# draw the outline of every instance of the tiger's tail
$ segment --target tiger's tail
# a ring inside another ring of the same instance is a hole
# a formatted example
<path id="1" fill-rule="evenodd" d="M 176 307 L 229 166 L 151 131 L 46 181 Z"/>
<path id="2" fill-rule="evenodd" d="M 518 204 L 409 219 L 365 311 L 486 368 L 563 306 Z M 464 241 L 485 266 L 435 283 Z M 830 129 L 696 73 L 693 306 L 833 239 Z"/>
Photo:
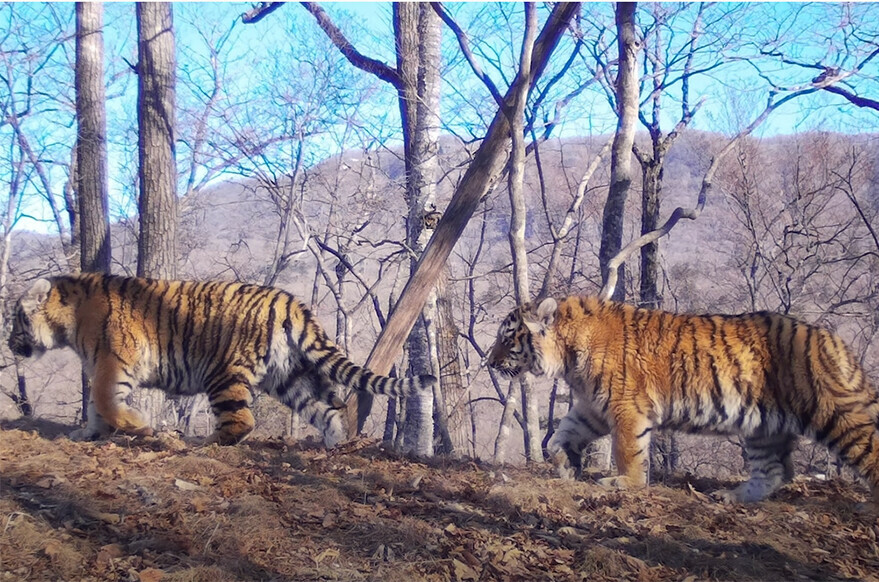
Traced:
<path id="1" fill-rule="evenodd" d="M 304 357 L 314 365 L 320 373 L 335 383 L 346 386 L 359 392 L 399 397 L 431 389 L 437 381 L 435 376 L 427 374 L 402 378 L 393 378 L 376 374 L 369 370 L 352 362 L 327 336 L 307 310 L 303 308 L 305 312 L 304 324 L 300 341 Z"/>

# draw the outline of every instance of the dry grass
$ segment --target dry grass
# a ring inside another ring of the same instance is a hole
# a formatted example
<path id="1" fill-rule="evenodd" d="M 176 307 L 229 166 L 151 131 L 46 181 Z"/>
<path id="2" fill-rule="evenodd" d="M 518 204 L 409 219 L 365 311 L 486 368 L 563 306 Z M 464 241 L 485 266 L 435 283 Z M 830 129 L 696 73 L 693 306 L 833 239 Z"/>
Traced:
<path id="1" fill-rule="evenodd" d="M 636 580 L 644 582 L 687 579 L 742 580 L 790 579 L 877 580 L 879 557 L 876 519 L 852 511 L 866 491 L 840 481 L 797 480 L 768 502 L 749 506 L 723 506 L 700 492 L 725 485 L 714 481 L 677 482 L 636 492 L 608 492 L 589 482 L 562 482 L 549 476 L 548 471 L 489 467 L 469 462 L 433 459 L 425 464 L 398 456 L 367 442 L 329 453 L 313 443 L 254 439 L 236 447 L 198 446 L 198 442 L 159 438 L 82 443 L 46 439 L 33 432 L 0 430 L 0 580 L 188 581 L 265 580 Z"/>

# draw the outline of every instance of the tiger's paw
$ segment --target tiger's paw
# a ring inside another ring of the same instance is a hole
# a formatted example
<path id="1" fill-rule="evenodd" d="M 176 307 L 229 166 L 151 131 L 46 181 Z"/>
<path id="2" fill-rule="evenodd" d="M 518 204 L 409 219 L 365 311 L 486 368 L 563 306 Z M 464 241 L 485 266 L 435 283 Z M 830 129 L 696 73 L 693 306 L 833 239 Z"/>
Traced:
<path id="1" fill-rule="evenodd" d="M 82 442 L 87 441 L 94 441 L 106 437 L 109 433 L 105 431 L 91 427 L 86 426 L 75 430 L 69 433 L 68 438 L 72 441 Z"/>
<path id="2" fill-rule="evenodd" d="M 780 485 L 779 481 L 771 481 L 760 479 L 750 479 L 733 489 L 725 490 L 718 490 L 710 495 L 725 504 L 738 503 L 751 503 L 760 501 L 765 499 L 777 490 Z"/>
<path id="3" fill-rule="evenodd" d="M 643 488 L 647 484 L 638 484 L 629 477 L 621 474 L 620 476 L 604 478 L 598 480 L 598 485 L 606 489 L 616 490 L 633 489 Z"/>
<path id="4" fill-rule="evenodd" d="M 720 490 L 710 493 L 710 496 L 719 502 L 725 505 L 743 502 L 736 490 L 728 489 Z"/>
<path id="5" fill-rule="evenodd" d="M 127 429 L 123 431 L 127 434 L 136 436 L 149 437 L 154 436 L 154 431 L 151 426 L 145 426 L 139 427 L 137 428 Z"/>
<path id="6" fill-rule="evenodd" d="M 215 444 L 223 446 L 231 446 L 245 441 L 250 435 L 252 431 L 248 431 L 242 434 L 238 433 L 234 434 L 226 431 L 217 430 L 204 440 L 204 446 Z"/>
<path id="7" fill-rule="evenodd" d="M 558 450 L 551 454 L 550 459 L 551 462 L 554 466 L 558 477 L 563 480 L 577 480 L 581 473 L 581 468 L 573 465 L 569 460 L 569 456 L 564 450 Z"/>

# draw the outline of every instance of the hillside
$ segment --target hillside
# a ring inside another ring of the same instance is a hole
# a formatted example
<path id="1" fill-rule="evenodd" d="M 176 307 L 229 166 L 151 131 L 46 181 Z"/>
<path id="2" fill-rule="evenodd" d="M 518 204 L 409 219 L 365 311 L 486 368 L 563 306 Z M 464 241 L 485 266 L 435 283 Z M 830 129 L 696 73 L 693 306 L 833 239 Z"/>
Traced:
<path id="1" fill-rule="evenodd" d="M 586 580 L 689 580 L 879 580 L 879 525 L 874 516 L 854 512 L 855 504 L 866 500 L 866 489 L 845 482 L 799 479 L 768 501 L 753 505 L 722 506 L 704 493 L 729 484 L 706 480 L 681 481 L 638 492 L 609 492 L 589 482 L 564 482 L 550 477 L 547 469 L 494 468 L 483 464 L 437 458 L 425 463 L 400 457 L 367 440 L 328 452 L 308 441 L 252 440 L 234 447 L 203 446 L 170 435 L 136 440 L 124 436 L 97 443 L 75 443 L 56 435 L 70 428 L 43 422 L 38 426 L 7 424 L 0 433 L 0 581 L 103 581 L 366 580 Z"/>

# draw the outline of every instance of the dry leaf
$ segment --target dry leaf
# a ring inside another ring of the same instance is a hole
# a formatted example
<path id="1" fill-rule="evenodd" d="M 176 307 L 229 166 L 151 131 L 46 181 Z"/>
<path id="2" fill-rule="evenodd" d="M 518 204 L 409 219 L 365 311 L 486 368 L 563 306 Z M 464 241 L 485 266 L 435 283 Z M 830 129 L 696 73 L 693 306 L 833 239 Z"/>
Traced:
<path id="1" fill-rule="evenodd" d="M 454 579 L 459 581 L 472 580 L 479 580 L 479 574 L 472 568 L 463 562 L 454 558 L 452 562 Z"/>
<path id="2" fill-rule="evenodd" d="M 62 549 L 62 544 L 56 540 L 49 540 L 46 545 L 43 549 L 43 553 L 50 558 L 53 558 L 59 554 Z"/>
<path id="3" fill-rule="evenodd" d="M 200 486 L 194 483 L 180 479 L 175 479 L 174 483 L 176 487 L 184 491 L 192 491 L 200 489 Z"/>
<path id="4" fill-rule="evenodd" d="M 120 515 L 113 513 L 109 513 L 94 511 L 88 511 L 84 513 L 90 518 L 102 521 L 109 524 L 117 524 L 121 522 L 121 518 Z"/>
<path id="5" fill-rule="evenodd" d="M 148 568 L 144 570 L 139 572 L 138 571 L 139 582 L 159 582 L 164 576 L 164 572 L 161 570 L 153 568 Z"/>
<path id="6" fill-rule="evenodd" d="M 340 557 L 340 552 L 336 549 L 332 548 L 328 548 L 321 552 L 318 556 L 313 558 L 316 564 L 320 564 L 324 560 L 328 558 L 333 559 Z"/>
<path id="7" fill-rule="evenodd" d="M 96 562 L 99 566 L 109 566 L 112 560 L 121 557 L 123 553 L 122 547 L 118 544 L 107 544 L 109 545 L 102 546 L 97 553 Z"/>

